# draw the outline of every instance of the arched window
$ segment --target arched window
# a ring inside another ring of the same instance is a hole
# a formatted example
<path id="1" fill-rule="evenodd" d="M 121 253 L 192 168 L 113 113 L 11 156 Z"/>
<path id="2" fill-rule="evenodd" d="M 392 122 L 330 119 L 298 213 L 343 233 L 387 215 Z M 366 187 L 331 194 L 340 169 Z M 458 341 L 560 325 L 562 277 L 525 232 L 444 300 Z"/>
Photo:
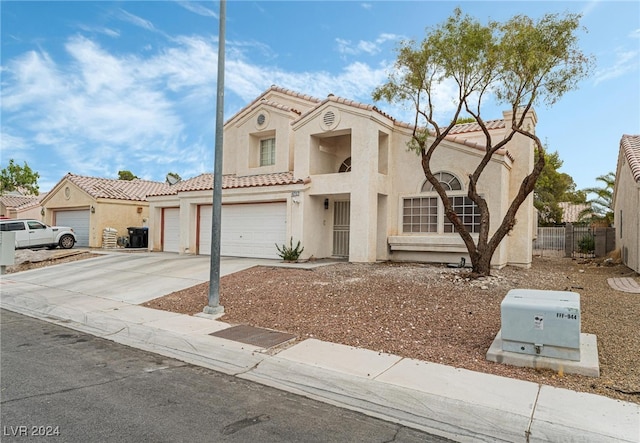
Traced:
<path id="1" fill-rule="evenodd" d="M 446 172 L 439 172 L 433 175 L 447 191 L 458 191 L 462 190 L 462 186 L 458 178 L 451 174 Z M 435 190 L 432 184 L 426 179 L 421 188 L 421 192 L 431 192 Z"/>
<path id="2" fill-rule="evenodd" d="M 421 188 L 421 193 L 426 194 L 419 197 L 403 198 L 403 233 L 455 233 L 454 225 L 444 216 L 444 207 L 436 195 L 433 185 L 426 179 Z M 469 232 L 475 233 L 479 232 L 480 220 L 480 214 L 477 205 L 464 194 L 461 181 L 451 173 L 440 171 L 434 175 L 446 190 L 449 196 L 448 198 L 455 211 Z"/>
<path id="3" fill-rule="evenodd" d="M 352 171 L 351 170 L 351 157 L 349 157 L 343 161 L 339 168 L 339 173 L 348 172 Z"/>

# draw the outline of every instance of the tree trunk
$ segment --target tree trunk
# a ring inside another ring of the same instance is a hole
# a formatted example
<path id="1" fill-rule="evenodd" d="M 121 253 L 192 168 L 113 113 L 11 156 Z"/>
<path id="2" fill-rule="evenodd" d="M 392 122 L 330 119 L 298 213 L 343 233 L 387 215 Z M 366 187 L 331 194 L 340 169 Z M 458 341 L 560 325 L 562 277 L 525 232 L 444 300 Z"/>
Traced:
<path id="1" fill-rule="evenodd" d="M 472 274 L 479 276 L 489 276 L 491 269 L 491 260 L 493 253 L 486 250 L 478 251 L 475 257 L 471 257 L 472 263 Z"/>

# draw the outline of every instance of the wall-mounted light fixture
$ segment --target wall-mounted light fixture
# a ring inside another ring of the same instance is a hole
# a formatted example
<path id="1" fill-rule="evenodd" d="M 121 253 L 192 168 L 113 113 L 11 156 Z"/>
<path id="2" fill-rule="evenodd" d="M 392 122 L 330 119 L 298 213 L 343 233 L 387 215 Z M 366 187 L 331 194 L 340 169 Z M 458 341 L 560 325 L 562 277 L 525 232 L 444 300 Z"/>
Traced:
<path id="1" fill-rule="evenodd" d="M 42 208 L 40 213 L 41 213 L 42 216 L 46 215 L 45 214 L 45 210 L 46 209 Z"/>
<path id="2" fill-rule="evenodd" d="M 324 209 L 327 210 L 329 209 L 329 199 L 327 198 L 325 198 L 324 203 Z"/>
<path id="3" fill-rule="evenodd" d="M 95 207 L 93 206 L 90 207 L 90 212 L 93 213 L 95 213 Z"/>

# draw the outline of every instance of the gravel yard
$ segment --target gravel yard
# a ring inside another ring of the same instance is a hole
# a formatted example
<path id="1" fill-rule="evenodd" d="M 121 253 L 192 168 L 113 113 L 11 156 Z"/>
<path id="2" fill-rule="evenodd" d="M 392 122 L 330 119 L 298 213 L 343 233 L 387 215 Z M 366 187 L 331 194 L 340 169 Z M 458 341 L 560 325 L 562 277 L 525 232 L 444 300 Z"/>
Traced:
<path id="1" fill-rule="evenodd" d="M 535 257 L 531 270 L 510 267 L 494 271 L 490 278 L 474 280 L 464 277 L 467 271 L 434 265 L 381 263 L 373 264 L 338 263 L 309 270 L 278 267 L 256 267 L 221 278 L 221 303 L 225 308 L 225 316 L 220 320 L 233 324 L 246 324 L 293 333 L 301 340 L 309 337 L 499 375 L 640 403 L 640 294 L 616 291 L 607 284 L 607 277 L 630 277 L 640 282 L 636 273 L 621 264 L 605 265 L 602 260 L 587 260 L 552 257 Z M 601 377 L 596 378 L 502 365 L 486 361 L 485 354 L 500 327 L 500 303 L 508 291 L 514 288 L 572 290 L 581 294 L 582 332 L 597 334 Z M 207 302 L 208 284 L 201 284 L 149 302 L 144 306 L 187 314 L 200 313 Z M 32 251 L 24 250 L 7 272 L 14 272 L 94 257 L 98 255 L 85 250 L 66 255 L 56 251 Z"/>
<path id="2" fill-rule="evenodd" d="M 613 290 L 606 281 L 611 277 L 638 277 L 636 273 L 620 264 L 605 265 L 601 260 L 578 260 L 566 258 L 536 257 L 531 269 L 509 267 L 494 271 L 491 277 L 475 280 L 464 277 L 468 271 L 435 265 L 382 263 L 372 264 L 339 263 L 310 270 L 275 267 L 256 267 L 221 278 L 221 301 L 226 313 L 220 320 L 233 324 L 246 324 L 293 333 L 301 340 L 309 337 L 452 366 L 612 397 L 640 404 L 640 295 Z M 514 288 L 572 290 L 581 294 L 582 332 L 597 334 L 601 376 L 596 378 L 502 365 L 486 361 L 485 354 L 500 327 L 500 303 L 508 291 Z M 203 284 L 145 303 L 148 307 L 189 314 L 200 313 L 207 302 L 208 284 Z"/>

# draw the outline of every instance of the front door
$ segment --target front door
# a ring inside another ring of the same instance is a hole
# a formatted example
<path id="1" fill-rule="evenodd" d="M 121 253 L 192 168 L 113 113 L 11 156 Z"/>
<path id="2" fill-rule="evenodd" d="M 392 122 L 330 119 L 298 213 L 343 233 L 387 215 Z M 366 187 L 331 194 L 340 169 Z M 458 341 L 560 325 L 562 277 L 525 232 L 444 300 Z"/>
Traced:
<path id="1" fill-rule="evenodd" d="M 350 219 L 350 201 L 335 201 L 334 206 L 333 241 L 333 256 L 340 257 L 349 257 L 349 241 Z"/>

